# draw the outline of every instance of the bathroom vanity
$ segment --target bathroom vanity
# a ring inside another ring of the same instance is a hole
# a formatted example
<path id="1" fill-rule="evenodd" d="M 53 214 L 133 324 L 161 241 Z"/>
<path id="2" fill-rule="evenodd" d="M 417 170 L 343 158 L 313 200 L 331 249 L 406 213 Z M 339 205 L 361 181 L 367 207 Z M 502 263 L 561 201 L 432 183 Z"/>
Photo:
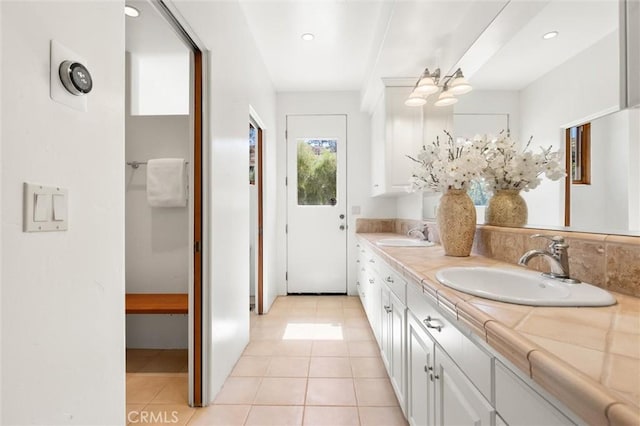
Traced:
<path id="1" fill-rule="evenodd" d="M 570 365 L 547 350 L 542 342 L 554 342 L 543 337 L 533 342 L 520 330 L 531 331 L 531 327 L 545 328 L 545 318 L 581 315 L 612 320 L 621 310 L 638 309 L 637 298 L 616 294 L 618 305 L 602 308 L 561 308 L 524 306 L 486 300 L 445 287 L 437 282 L 435 275 L 438 270 L 452 266 L 508 266 L 497 260 L 475 255 L 465 258 L 445 257 L 440 247 L 388 247 L 376 245 L 375 241 L 393 234 L 357 234 L 357 289 L 377 341 L 393 387 L 403 412 L 411 425 L 443 425 L 447 424 L 504 425 L 638 424 L 640 419 L 638 406 L 608 386 L 613 380 L 603 371 L 601 384 L 594 373 L 582 371 L 590 362 L 580 362 Z M 579 323 L 570 320 L 566 322 L 567 333 L 582 333 Z M 556 337 L 557 330 L 550 328 L 548 337 Z M 612 349 L 608 344 L 604 353 Z"/>

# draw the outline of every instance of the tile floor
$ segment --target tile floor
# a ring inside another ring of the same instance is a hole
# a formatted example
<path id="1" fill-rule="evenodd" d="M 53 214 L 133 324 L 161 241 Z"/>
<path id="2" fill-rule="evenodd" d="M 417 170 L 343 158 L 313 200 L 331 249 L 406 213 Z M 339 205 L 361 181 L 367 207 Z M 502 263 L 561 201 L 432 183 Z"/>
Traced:
<path id="1" fill-rule="evenodd" d="M 380 357 L 378 348 L 358 298 L 342 296 L 290 296 L 278 298 L 268 315 L 258 316 L 251 313 L 251 340 L 211 407 L 196 409 L 187 406 L 186 356 L 177 351 L 127 351 L 127 407 L 129 424 L 218 425 L 323 425 L 327 426 L 362 425 L 396 426 L 406 424 Z M 136 416 L 147 415 L 146 422 Z M 178 359 L 183 359 L 183 364 L 179 366 Z"/>

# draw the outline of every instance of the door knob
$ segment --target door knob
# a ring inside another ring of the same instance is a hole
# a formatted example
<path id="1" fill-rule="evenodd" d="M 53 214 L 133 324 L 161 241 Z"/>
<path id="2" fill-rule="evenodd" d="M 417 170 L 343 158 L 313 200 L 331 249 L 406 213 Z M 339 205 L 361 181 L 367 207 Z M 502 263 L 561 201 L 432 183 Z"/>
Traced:
<path id="1" fill-rule="evenodd" d="M 345 215 L 344 214 L 340 214 L 339 217 L 340 219 L 344 219 L 345 217 Z"/>

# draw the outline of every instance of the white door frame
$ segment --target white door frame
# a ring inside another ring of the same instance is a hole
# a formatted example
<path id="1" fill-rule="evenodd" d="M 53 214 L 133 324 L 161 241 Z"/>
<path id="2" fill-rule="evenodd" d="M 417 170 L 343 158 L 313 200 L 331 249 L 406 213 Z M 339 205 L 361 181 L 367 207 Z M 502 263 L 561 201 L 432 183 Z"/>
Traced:
<path id="1" fill-rule="evenodd" d="M 286 226 L 285 245 L 285 268 L 286 294 L 289 294 L 289 281 L 288 277 L 289 253 L 289 236 L 288 232 L 289 222 L 289 190 L 288 185 L 296 183 L 289 182 L 289 175 L 288 171 L 289 163 L 289 137 L 288 133 L 289 125 L 289 117 L 311 117 L 315 116 L 320 117 L 344 117 L 345 126 L 344 131 L 345 138 L 344 143 L 345 147 L 344 154 L 344 160 L 345 164 L 344 173 L 344 217 L 345 230 L 344 234 L 345 254 L 346 263 L 344 273 L 344 294 L 348 294 L 349 290 L 348 279 L 348 261 L 347 257 L 349 252 L 348 248 L 349 234 L 348 225 L 349 221 L 348 208 L 348 162 L 347 158 L 348 154 L 348 114 L 342 113 L 301 113 L 297 114 L 285 114 L 285 174 L 286 178 L 285 183 L 285 222 Z"/>

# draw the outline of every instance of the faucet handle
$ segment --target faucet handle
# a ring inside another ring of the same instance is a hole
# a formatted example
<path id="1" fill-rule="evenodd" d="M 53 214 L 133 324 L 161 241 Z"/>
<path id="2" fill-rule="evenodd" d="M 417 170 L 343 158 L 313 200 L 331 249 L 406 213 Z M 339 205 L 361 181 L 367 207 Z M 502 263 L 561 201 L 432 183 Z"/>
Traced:
<path id="1" fill-rule="evenodd" d="M 553 245 L 557 244 L 561 244 L 565 242 L 565 241 L 564 237 L 560 236 L 554 236 L 543 234 L 534 234 L 529 237 L 531 238 L 543 238 L 549 240 Z"/>
<path id="2" fill-rule="evenodd" d="M 543 238 L 549 240 L 549 250 L 553 253 L 558 253 L 559 251 L 568 249 L 569 245 L 565 241 L 564 237 L 560 236 L 554 236 L 542 234 L 534 234 L 529 238 Z"/>

